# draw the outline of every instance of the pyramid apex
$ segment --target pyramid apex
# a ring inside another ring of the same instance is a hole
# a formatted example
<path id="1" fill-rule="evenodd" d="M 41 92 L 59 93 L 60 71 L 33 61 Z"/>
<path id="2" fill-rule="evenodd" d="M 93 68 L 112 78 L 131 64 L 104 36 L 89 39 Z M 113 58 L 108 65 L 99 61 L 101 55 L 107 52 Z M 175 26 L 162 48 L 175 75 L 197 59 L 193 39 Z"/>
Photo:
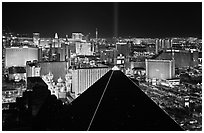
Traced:
<path id="1" fill-rule="evenodd" d="M 111 69 L 114 71 L 121 70 L 116 66 L 115 66 Z"/>

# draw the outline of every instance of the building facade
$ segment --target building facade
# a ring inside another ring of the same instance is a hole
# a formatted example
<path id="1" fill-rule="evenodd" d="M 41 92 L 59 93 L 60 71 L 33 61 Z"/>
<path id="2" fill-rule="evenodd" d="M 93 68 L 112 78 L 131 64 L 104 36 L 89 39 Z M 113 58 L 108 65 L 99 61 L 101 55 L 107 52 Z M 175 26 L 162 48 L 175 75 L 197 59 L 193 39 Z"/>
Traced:
<path id="1" fill-rule="evenodd" d="M 62 61 L 64 62 L 49 62 L 39 63 L 40 69 L 41 67 L 40 71 L 40 75 L 42 75 L 40 76 L 48 74 L 50 72 L 52 73 L 54 77 L 53 76 L 53 80 L 56 82 L 61 76 L 62 80 L 65 80 L 65 76 L 69 66 L 69 63 L 67 62 Z"/>
<path id="2" fill-rule="evenodd" d="M 194 66 L 198 65 L 198 53 L 199 52 L 195 51 L 190 52 L 192 51 L 182 50 L 167 50 L 164 52 L 155 59 L 162 60 L 171 60 L 173 57 L 174 55 L 175 63 L 175 67 L 178 68 L 185 67 Z"/>
<path id="3" fill-rule="evenodd" d="M 33 33 L 33 41 L 34 45 L 39 46 L 40 40 L 40 33 Z"/>
<path id="4" fill-rule="evenodd" d="M 72 71 L 72 87 L 71 92 L 75 94 L 75 97 L 77 97 L 81 94 L 86 90 L 98 80 L 110 70 L 110 68 L 89 68 L 87 69 L 77 69 Z"/>
<path id="5" fill-rule="evenodd" d="M 107 49 L 100 52 L 100 59 L 106 63 L 116 64 L 116 61 L 117 53 L 116 49 L 111 49 L 109 50 Z"/>
<path id="6" fill-rule="evenodd" d="M 147 59 L 145 60 L 146 66 L 146 79 L 148 80 L 157 79 L 161 80 L 170 79 L 174 77 L 175 75 L 175 64 L 174 60 L 155 60 Z"/>
<path id="7" fill-rule="evenodd" d="M 116 43 L 116 48 L 118 52 L 118 55 L 121 54 L 125 56 L 126 57 L 128 57 L 130 53 L 131 45 L 128 43 Z"/>
<path id="8" fill-rule="evenodd" d="M 6 68 L 14 66 L 26 67 L 26 62 L 29 61 L 38 60 L 38 48 L 36 48 L 24 46 L 25 47 L 14 47 L 6 48 L 5 51 L 5 66 Z"/>

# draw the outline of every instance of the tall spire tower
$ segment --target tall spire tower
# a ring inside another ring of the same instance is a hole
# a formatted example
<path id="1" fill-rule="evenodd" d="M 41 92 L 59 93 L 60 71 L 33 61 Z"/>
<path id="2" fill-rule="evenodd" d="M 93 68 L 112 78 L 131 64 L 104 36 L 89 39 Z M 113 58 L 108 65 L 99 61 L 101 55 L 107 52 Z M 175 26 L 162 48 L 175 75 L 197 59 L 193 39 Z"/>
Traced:
<path id="1" fill-rule="evenodd" d="M 98 39 L 98 31 L 96 27 L 96 43 Z"/>
<path id="2" fill-rule="evenodd" d="M 58 35 L 59 34 L 55 33 L 55 39 L 58 39 Z"/>
<path id="3" fill-rule="evenodd" d="M 98 31 L 96 27 L 96 38 L 94 46 L 94 50 L 97 54 L 98 50 L 98 43 L 97 45 L 98 41 Z"/>
<path id="4" fill-rule="evenodd" d="M 172 60 L 176 60 L 174 58 L 174 51 L 173 49 L 172 56 Z"/>
<path id="5" fill-rule="evenodd" d="M 172 60 L 175 60 L 174 56 L 175 52 L 174 54 L 175 51 L 172 46 L 173 42 L 172 38 L 170 41 L 171 52 L 172 54 Z"/>

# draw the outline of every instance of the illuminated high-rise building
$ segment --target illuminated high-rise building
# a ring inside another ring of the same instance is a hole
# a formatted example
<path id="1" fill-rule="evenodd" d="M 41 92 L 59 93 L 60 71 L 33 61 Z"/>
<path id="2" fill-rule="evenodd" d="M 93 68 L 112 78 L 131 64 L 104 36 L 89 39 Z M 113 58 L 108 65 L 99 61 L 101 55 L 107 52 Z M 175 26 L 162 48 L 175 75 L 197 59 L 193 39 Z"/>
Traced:
<path id="1" fill-rule="evenodd" d="M 100 59 L 105 62 L 108 63 L 112 64 L 116 64 L 117 50 L 115 49 L 108 49 L 110 50 L 107 49 L 100 52 Z"/>
<path id="2" fill-rule="evenodd" d="M 33 33 L 33 41 L 34 45 L 39 46 L 40 42 L 40 33 Z"/>
<path id="3" fill-rule="evenodd" d="M 160 79 L 162 80 L 174 78 L 175 74 L 175 64 L 174 60 L 155 60 L 147 59 L 145 60 L 146 64 L 146 76 L 147 80 L 152 79 L 150 80 L 155 79 Z"/>
<path id="4" fill-rule="evenodd" d="M 129 56 L 130 50 L 130 44 L 128 43 L 116 43 L 116 48 L 118 52 L 118 55 L 121 54 L 125 56 L 125 57 Z"/>
<path id="5" fill-rule="evenodd" d="M 6 48 L 5 55 L 5 65 L 8 69 L 8 67 L 17 66 L 24 67 L 26 66 L 26 62 L 29 61 L 38 60 L 38 48 L 29 47 L 25 46 L 21 47 L 14 47 Z"/>
<path id="6" fill-rule="evenodd" d="M 55 33 L 55 36 L 53 40 L 53 44 L 54 48 L 58 48 L 61 47 L 61 44 L 59 40 L 58 35 L 59 34 Z"/>
<path id="7" fill-rule="evenodd" d="M 79 55 L 93 55 L 93 53 L 92 44 L 87 42 L 82 43 L 84 42 L 80 43 L 77 43 L 76 48 L 76 54 Z"/>
<path id="8" fill-rule="evenodd" d="M 94 50 L 93 45 L 94 44 L 90 44 L 92 43 L 88 41 L 83 39 L 83 36 L 85 36 L 81 33 L 72 33 L 72 37 L 73 38 L 69 39 L 69 47 L 71 51 L 72 55 L 93 55 Z"/>
<path id="9" fill-rule="evenodd" d="M 198 51 L 194 51 L 192 54 L 192 66 L 198 66 L 199 62 L 198 58 L 199 56 L 199 52 Z"/>
<path id="10" fill-rule="evenodd" d="M 163 38 L 161 41 L 161 48 L 164 49 L 165 49 L 165 40 Z"/>
<path id="11" fill-rule="evenodd" d="M 52 73 L 53 75 L 53 81 L 57 82 L 56 81 L 61 77 L 64 81 L 65 80 L 65 76 L 67 71 L 69 67 L 69 66 L 68 62 L 62 61 L 60 62 L 40 62 L 32 63 L 32 62 L 30 63 L 28 62 L 26 67 L 27 71 L 27 76 L 31 75 L 33 75 L 32 72 L 34 72 L 34 73 L 39 70 L 39 69 L 37 71 L 36 68 L 41 68 L 40 69 L 39 76 L 48 75 L 46 74 Z M 33 65 L 28 65 L 31 64 Z M 31 77 L 33 76 L 29 76 Z"/>
<path id="12" fill-rule="evenodd" d="M 160 40 L 156 39 L 155 46 L 155 54 L 158 54 L 159 48 L 159 41 Z"/>
<path id="13" fill-rule="evenodd" d="M 198 53 L 195 51 L 191 53 L 190 51 L 184 50 L 178 50 L 170 49 L 168 50 L 167 50 L 157 57 L 156 59 L 161 60 L 172 60 L 174 57 L 175 63 L 175 67 L 177 68 L 186 67 L 193 66 L 195 62 L 195 65 L 198 64 Z"/>
<path id="14" fill-rule="evenodd" d="M 81 33 L 72 33 L 72 39 L 77 40 L 82 40 L 83 36 L 83 34 Z"/>
<path id="15" fill-rule="evenodd" d="M 72 71 L 72 90 L 71 90 L 75 95 L 75 97 L 77 97 L 81 94 L 86 90 L 99 79 L 104 75 L 111 69 L 109 68 L 105 67 L 107 68 L 95 68 L 77 69 Z"/>

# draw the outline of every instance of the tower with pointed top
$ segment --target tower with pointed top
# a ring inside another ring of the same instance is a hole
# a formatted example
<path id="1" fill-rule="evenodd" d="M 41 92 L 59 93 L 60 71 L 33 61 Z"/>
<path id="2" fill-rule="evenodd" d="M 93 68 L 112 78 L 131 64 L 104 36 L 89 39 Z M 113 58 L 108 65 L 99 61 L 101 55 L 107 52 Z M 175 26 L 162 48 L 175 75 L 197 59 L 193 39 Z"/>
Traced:
<path id="1" fill-rule="evenodd" d="M 170 44 L 172 55 L 172 60 L 175 61 L 174 55 L 175 53 L 174 54 L 175 51 L 173 47 L 172 48 L 173 44 L 173 40 L 171 38 L 170 43 Z"/>
<path id="2" fill-rule="evenodd" d="M 98 51 L 98 31 L 96 27 L 96 37 L 94 49 L 97 54 Z"/>
<path id="3" fill-rule="evenodd" d="M 171 47 L 172 55 L 172 72 L 174 77 L 175 75 L 175 58 L 174 56 L 175 52 L 174 54 L 175 50 Z M 172 42 L 172 41 L 171 40 L 171 42 Z M 171 44 L 172 46 L 172 43 Z"/>
<path id="4" fill-rule="evenodd" d="M 58 39 L 58 35 L 59 34 L 55 33 L 55 39 Z"/>
<path id="5" fill-rule="evenodd" d="M 96 27 L 96 43 L 98 39 L 98 31 Z"/>
<path id="6" fill-rule="evenodd" d="M 54 48 L 57 47 L 59 47 L 58 44 L 59 46 L 58 41 L 58 34 L 56 32 L 53 39 L 53 44 L 54 42 L 53 46 L 54 44 Z"/>

